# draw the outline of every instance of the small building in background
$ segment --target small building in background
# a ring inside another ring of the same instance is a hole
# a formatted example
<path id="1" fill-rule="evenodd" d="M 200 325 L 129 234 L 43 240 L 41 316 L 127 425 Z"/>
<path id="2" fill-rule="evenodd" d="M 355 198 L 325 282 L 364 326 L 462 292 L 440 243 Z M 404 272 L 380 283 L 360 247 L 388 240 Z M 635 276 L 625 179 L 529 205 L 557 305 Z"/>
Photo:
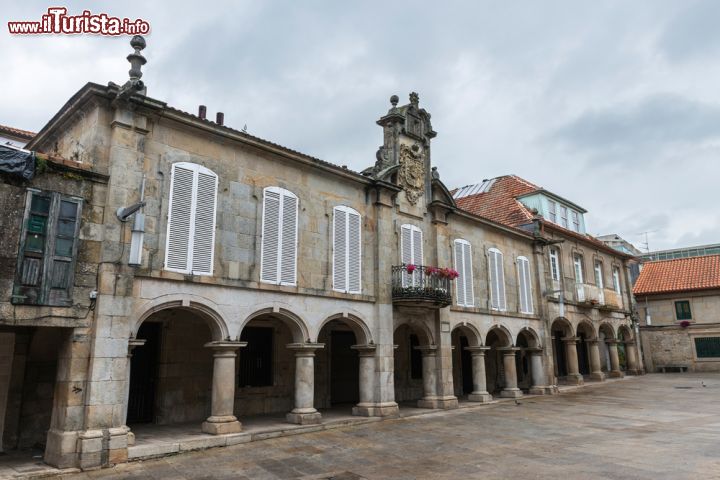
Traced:
<path id="1" fill-rule="evenodd" d="M 643 269 L 633 289 L 640 314 L 640 334 L 646 369 L 650 371 L 720 371 L 720 255 L 707 255 L 687 258 L 643 262 Z"/>
<path id="2" fill-rule="evenodd" d="M 0 125 L 0 145 L 9 145 L 15 147 L 22 148 L 35 136 L 34 132 L 27 131 L 3 125 Z"/>

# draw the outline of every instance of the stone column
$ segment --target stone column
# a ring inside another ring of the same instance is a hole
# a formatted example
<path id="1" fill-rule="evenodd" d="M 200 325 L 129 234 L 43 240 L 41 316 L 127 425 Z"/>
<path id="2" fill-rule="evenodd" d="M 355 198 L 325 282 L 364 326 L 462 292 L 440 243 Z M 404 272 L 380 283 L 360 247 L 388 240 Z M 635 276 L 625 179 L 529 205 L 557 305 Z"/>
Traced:
<path id="1" fill-rule="evenodd" d="M 422 352 L 422 364 L 423 386 L 423 397 L 418 402 L 418 408 L 438 408 L 436 363 L 437 357 L 437 346 L 433 345 L 423 345 L 415 348 Z"/>
<path id="2" fill-rule="evenodd" d="M 286 415 L 286 420 L 291 423 L 300 424 L 319 424 L 321 420 L 321 415 L 314 407 L 314 364 L 315 350 L 319 348 L 323 348 L 325 344 L 311 343 L 295 343 L 293 344 L 288 344 L 287 348 L 295 351 L 296 364 L 295 371 L 295 378 L 294 407 L 292 411 Z"/>
<path id="3" fill-rule="evenodd" d="M 618 340 L 612 339 L 608 339 L 606 342 L 608 346 L 610 356 L 611 366 L 611 370 L 608 375 L 613 378 L 621 378 L 624 376 L 620 368 L 618 352 L 617 348 Z"/>
<path id="4" fill-rule="evenodd" d="M 498 349 L 502 352 L 505 380 L 505 386 L 501 392 L 501 397 L 508 398 L 517 398 L 522 396 L 522 391 L 518 388 L 517 383 L 516 356 L 516 352 L 521 349 L 514 347 L 503 347 Z"/>
<path id="5" fill-rule="evenodd" d="M 359 356 L 359 402 L 352 410 L 352 415 L 363 416 L 380 416 L 375 413 L 376 403 L 374 399 L 376 368 L 376 345 L 354 345 L 350 347 L 357 351 Z"/>
<path id="6" fill-rule="evenodd" d="M 127 418 L 129 402 L 129 397 L 131 377 L 131 369 L 132 351 L 139 346 L 144 346 L 146 339 L 131 338 L 128 342 L 128 350 L 126 368 L 126 384 L 125 407 L 123 423 L 127 431 L 127 445 L 134 445 L 135 441 L 135 436 L 127 425 Z"/>
<path id="7" fill-rule="evenodd" d="M 566 379 L 568 384 L 577 385 L 582 385 L 584 381 L 582 376 L 579 372 L 577 349 L 578 337 L 567 337 L 562 339 L 565 344 L 566 350 L 567 369 L 568 373 Z"/>
<path id="8" fill-rule="evenodd" d="M 241 424 L 234 415 L 235 386 L 236 382 L 235 378 L 236 352 L 240 348 L 246 346 L 247 342 L 214 341 L 205 344 L 205 346 L 214 350 L 214 358 L 212 392 L 211 415 L 202 425 L 202 432 L 216 435 L 241 432 Z"/>
<path id="9" fill-rule="evenodd" d="M 603 381 L 605 377 L 604 373 L 602 371 L 602 366 L 601 362 L 599 344 L 599 340 L 586 340 L 589 346 L 589 353 L 590 367 L 591 371 L 590 376 L 591 379 L 597 381 Z"/>
<path id="10" fill-rule="evenodd" d="M 625 341 L 625 347 L 627 366 L 627 374 L 632 375 L 639 375 L 640 371 L 638 367 L 637 356 L 637 350 L 634 338 L 633 340 Z"/>
<path id="11" fill-rule="evenodd" d="M 492 401 L 492 395 L 487 392 L 485 362 L 485 352 L 489 350 L 491 347 L 483 346 L 470 346 L 464 348 L 471 353 L 472 363 L 473 390 L 468 396 L 468 400 L 474 402 L 483 402 L 483 403 Z"/>
<path id="12" fill-rule="evenodd" d="M 529 391 L 530 394 L 539 395 L 552 394 L 554 389 L 548 384 L 544 366 L 544 353 L 542 348 L 536 347 L 526 349 L 530 356 L 531 365 L 532 385 Z"/>

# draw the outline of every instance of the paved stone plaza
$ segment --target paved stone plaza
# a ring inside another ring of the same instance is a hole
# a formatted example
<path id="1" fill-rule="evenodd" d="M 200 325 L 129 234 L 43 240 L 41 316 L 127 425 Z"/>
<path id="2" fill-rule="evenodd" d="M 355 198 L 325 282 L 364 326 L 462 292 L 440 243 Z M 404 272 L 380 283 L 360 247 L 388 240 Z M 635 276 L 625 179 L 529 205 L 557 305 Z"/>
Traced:
<path id="1" fill-rule="evenodd" d="M 341 429 L 282 438 L 122 465 L 117 468 L 62 477 L 67 479 L 124 478 L 161 479 L 266 479 L 290 478 L 335 479 L 384 478 L 458 478 L 677 479 L 720 478 L 720 374 L 653 374 L 610 383 L 593 385 L 550 397 L 532 397 L 475 408 L 441 412 Z"/>

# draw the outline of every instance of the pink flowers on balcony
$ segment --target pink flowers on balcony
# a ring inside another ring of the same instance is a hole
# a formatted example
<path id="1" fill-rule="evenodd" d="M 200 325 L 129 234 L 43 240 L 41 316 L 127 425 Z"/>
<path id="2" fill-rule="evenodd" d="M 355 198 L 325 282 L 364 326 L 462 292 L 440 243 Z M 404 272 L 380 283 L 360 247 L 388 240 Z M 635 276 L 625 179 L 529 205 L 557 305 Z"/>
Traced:
<path id="1" fill-rule="evenodd" d="M 426 276 L 431 277 L 446 278 L 450 280 L 456 279 L 460 275 L 456 270 L 449 268 L 442 268 L 431 266 L 426 266 L 422 268 Z M 406 273 L 411 274 L 417 270 L 419 267 L 413 264 L 409 264 L 405 266 Z"/>

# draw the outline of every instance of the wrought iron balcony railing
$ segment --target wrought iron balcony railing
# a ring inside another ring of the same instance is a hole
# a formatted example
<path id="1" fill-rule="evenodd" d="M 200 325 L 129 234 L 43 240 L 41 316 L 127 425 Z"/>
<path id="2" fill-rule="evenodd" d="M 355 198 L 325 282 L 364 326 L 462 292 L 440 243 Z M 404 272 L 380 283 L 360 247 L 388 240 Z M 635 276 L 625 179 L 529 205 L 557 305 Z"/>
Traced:
<path id="1" fill-rule="evenodd" d="M 443 273 L 442 269 L 418 265 L 401 265 L 392 267 L 392 298 L 394 303 L 411 306 L 424 306 L 434 308 L 446 307 L 452 303 L 451 292 L 451 278 Z"/>

